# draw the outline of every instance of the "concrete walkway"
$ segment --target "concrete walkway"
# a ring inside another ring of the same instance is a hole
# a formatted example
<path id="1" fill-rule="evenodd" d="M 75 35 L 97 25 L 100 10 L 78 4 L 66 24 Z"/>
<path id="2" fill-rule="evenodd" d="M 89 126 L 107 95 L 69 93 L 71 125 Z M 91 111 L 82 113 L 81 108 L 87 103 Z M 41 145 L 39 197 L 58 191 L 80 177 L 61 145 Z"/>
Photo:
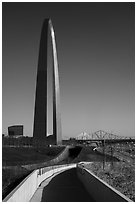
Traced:
<path id="1" fill-rule="evenodd" d="M 76 168 L 72 168 L 74 169 L 67 170 L 58 174 L 58 175 L 52 177 L 48 179 L 43 182 L 42 183 L 35 193 L 30 202 L 95 202 L 92 198 L 88 193 L 79 179 L 78 179 L 76 171 Z"/>

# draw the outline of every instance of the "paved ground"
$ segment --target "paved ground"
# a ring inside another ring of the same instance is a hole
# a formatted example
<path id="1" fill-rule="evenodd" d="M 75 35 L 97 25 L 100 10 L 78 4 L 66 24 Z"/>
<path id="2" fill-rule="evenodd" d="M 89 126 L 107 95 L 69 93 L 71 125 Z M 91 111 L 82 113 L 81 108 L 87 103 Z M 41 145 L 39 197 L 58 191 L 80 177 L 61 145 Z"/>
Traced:
<path id="1" fill-rule="evenodd" d="M 44 181 L 36 192 L 31 200 L 31 202 L 55 202 L 95 202 L 85 189 L 83 185 L 78 178 L 76 172 L 76 168 L 74 168 L 69 170 L 68 170 L 61 173 L 56 176 L 52 177 L 49 179 Z"/>

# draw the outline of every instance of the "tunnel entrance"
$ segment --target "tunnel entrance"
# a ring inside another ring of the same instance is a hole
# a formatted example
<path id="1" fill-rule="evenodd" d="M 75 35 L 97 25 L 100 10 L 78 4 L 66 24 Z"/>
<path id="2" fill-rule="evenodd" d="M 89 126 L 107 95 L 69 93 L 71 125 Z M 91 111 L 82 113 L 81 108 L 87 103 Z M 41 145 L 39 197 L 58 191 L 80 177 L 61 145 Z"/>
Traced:
<path id="1" fill-rule="evenodd" d="M 82 148 L 81 146 L 74 146 L 76 147 L 71 147 L 69 150 L 69 159 L 73 159 L 72 160 L 76 158 L 79 154 L 81 152 Z"/>

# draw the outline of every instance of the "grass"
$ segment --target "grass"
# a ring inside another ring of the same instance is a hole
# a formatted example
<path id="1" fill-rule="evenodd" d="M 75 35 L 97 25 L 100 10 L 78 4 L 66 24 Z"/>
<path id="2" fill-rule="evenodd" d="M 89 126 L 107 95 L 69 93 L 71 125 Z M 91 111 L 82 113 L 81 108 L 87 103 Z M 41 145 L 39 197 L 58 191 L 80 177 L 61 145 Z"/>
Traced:
<path id="1" fill-rule="evenodd" d="M 9 166 L 20 165 L 27 164 L 38 163 L 43 161 L 44 162 L 50 160 L 56 156 L 62 151 L 64 147 L 54 147 L 40 148 L 36 148 L 30 147 L 32 148 L 14 147 L 3 147 L 2 150 L 2 158 L 3 166 Z"/>
<path id="2" fill-rule="evenodd" d="M 81 151 L 77 158 L 74 159 L 73 162 L 88 161 L 92 163 L 86 164 L 86 168 L 93 172 L 96 175 L 113 187 L 134 201 L 135 199 L 135 146 L 132 142 L 128 144 L 114 144 L 110 146 L 106 146 L 105 151 L 106 155 L 101 154 L 103 151 L 100 147 L 99 152 L 93 151 L 93 147 L 85 146 Z M 11 165 L 13 166 L 19 164 L 19 169 L 22 164 L 35 163 L 40 162 L 52 159 L 54 157 L 64 149 L 62 148 L 44 148 L 40 149 L 34 148 L 8 148 L 4 147 L 3 150 L 3 164 Z M 19 180 L 19 184 L 23 178 L 30 172 L 25 172 L 24 169 L 20 169 L 21 174 L 16 175 L 16 170 L 10 169 L 10 171 L 6 170 L 3 171 L 3 183 L 5 190 L 7 185 L 12 187 L 13 183 L 15 188 Z M 104 160 L 106 161 L 104 164 Z"/>
<path id="3" fill-rule="evenodd" d="M 127 163 L 123 162 L 114 163 L 113 165 L 107 162 L 105 163 L 104 168 L 102 164 L 98 162 L 93 162 L 95 163 L 87 164 L 85 167 L 90 170 L 96 175 L 103 180 L 116 189 L 134 201 L 135 201 L 135 172 L 134 168 L 131 168 Z"/>
<path id="4" fill-rule="evenodd" d="M 17 168 L 11 167 L 10 168 L 4 169 L 2 171 L 2 199 L 3 199 L 18 185 L 25 177 L 31 173 L 31 171 L 29 171 L 21 167 L 15 167 Z"/>
<path id="5" fill-rule="evenodd" d="M 106 160 L 107 161 L 113 161 L 111 160 L 115 161 L 119 161 L 120 160 L 115 157 L 111 157 L 110 155 L 103 155 L 102 152 L 94 151 L 93 149 L 95 148 L 93 147 L 86 146 L 84 147 L 83 148 L 78 156 L 73 162 L 78 162 L 83 161 L 94 162 L 98 161 L 96 162 L 100 162 L 104 161 L 105 158 Z"/>
<path id="6" fill-rule="evenodd" d="M 100 178 L 119 191 L 125 195 L 132 200 L 135 201 L 135 154 L 135 148 L 134 144 L 128 143 L 130 144 L 126 144 L 120 145 L 121 144 L 116 144 L 112 146 L 107 146 L 105 150 L 106 153 L 108 154 L 112 154 L 119 159 L 119 162 L 112 162 L 114 161 L 108 162 L 104 162 L 106 163 L 100 162 L 93 162 L 89 164 L 86 164 L 85 167 L 91 171 Z"/>
<path id="7" fill-rule="evenodd" d="M 56 157 L 64 148 L 65 147 L 52 147 L 40 148 L 36 148 L 30 147 L 32 148 L 20 147 L 3 147 L 2 150 L 2 162 L 3 166 L 2 173 L 2 195 L 3 199 L 29 174 L 31 173 L 31 171 L 24 169 L 21 165 L 37 163 L 48 161 Z"/>

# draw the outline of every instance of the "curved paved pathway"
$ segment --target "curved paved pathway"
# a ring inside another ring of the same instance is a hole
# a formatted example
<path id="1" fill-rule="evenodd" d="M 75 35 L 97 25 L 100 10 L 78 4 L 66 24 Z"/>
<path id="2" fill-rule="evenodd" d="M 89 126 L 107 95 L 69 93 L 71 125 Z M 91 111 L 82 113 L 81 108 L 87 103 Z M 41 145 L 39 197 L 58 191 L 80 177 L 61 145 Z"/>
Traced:
<path id="1" fill-rule="evenodd" d="M 44 202 L 95 202 L 91 196 L 88 193 L 79 179 L 78 179 L 76 171 L 76 168 L 72 168 L 74 169 L 67 170 L 63 172 L 58 174 L 58 175 L 51 178 L 47 181 L 45 180 L 41 185 L 39 188 L 39 194 L 38 192 L 34 194 L 36 195 L 31 199 L 31 202 L 39 201 Z"/>

